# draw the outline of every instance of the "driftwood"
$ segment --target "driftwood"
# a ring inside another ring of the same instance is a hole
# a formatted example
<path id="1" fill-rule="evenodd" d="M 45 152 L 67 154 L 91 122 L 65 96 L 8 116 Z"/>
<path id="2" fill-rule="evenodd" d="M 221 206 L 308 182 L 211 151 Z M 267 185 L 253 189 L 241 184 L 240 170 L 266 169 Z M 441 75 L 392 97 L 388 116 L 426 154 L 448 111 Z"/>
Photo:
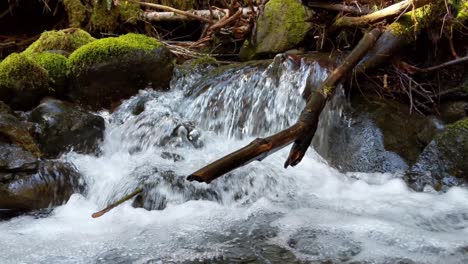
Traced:
<path id="1" fill-rule="evenodd" d="M 297 123 L 290 127 L 278 133 L 266 138 L 260 138 L 256 139 L 248 145 L 212 163 L 188 176 L 186 180 L 204 182 L 208 183 L 228 172 L 245 165 L 255 160 L 260 161 L 272 153 L 294 142 L 289 156 L 284 167 L 297 165 L 301 160 L 310 144 L 316 129 L 320 114 L 327 100 L 334 90 L 335 85 L 347 74 L 374 44 L 382 31 L 379 29 L 375 29 L 363 35 L 364 36 L 352 52 L 347 56 L 339 67 L 333 71 L 330 75 L 315 92 L 311 94 L 305 108 L 302 112 Z"/>
<path id="2" fill-rule="evenodd" d="M 355 26 L 353 27 L 363 26 L 381 21 L 387 18 L 396 17 L 402 14 L 412 10 L 439 0 L 405 0 L 375 12 L 363 16 L 357 17 L 351 17 L 345 16 L 338 19 L 334 22 L 334 27 L 348 27 Z"/>

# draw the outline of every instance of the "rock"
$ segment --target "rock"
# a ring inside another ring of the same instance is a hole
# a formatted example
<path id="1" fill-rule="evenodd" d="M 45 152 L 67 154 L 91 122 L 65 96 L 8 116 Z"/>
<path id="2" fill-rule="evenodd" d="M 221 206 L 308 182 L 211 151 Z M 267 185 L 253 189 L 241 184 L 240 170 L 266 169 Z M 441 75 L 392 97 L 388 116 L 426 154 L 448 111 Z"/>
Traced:
<path id="1" fill-rule="evenodd" d="M 67 68 L 67 58 L 63 55 L 57 53 L 49 52 L 44 52 L 40 53 L 33 53 L 32 58 L 35 62 L 46 70 L 48 74 L 49 94 L 53 94 L 57 96 L 64 97 L 68 83 Z"/>
<path id="2" fill-rule="evenodd" d="M 42 97 L 48 94 L 49 90 L 49 79 L 47 71 L 32 59 L 26 55 L 13 53 L 0 63 L 0 99 L 15 109 L 22 110 L 30 109 L 38 103 Z"/>
<path id="3" fill-rule="evenodd" d="M 80 29 L 74 28 L 62 30 L 56 31 L 46 31 L 41 34 L 40 38 L 30 45 L 23 53 L 26 55 L 31 55 L 34 53 L 39 53 L 47 51 L 56 50 L 60 50 L 65 51 L 71 53 L 80 47 L 91 42 L 95 40 L 89 33 Z"/>
<path id="4" fill-rule="evenodd" d="M 103 138 L 103 134 L 105 129 L 105 123 L 103 118 L 86 112 L 80 109 L 72 104 L 51 98 L 45 98 L 42 103 L 31 112 L 30 117 L 31 121 L 37 123 L 39 127 L 37 135 L 37 140 L 44 155 L 51 158 L 54 158 L 63 153 L 72 149 L 76 152 L 81 153 L 92 153 L 96 151 L 99 143 Z"/>
<path id="5" fill-rule="evenodd" d="M 240 52 L 240 58 L 245 61 L 253 59 L 263 55 L 280 53 L 291 49 L 304 40 L 306 33 L 312 28 L 309 23 L 304 22 L 310 15 L 308 10 L 303 6 L 299 0 L 270 0 L 265 6 L 264 11 L 257 20 L 257 27 L 251 42 L 246 40 Z"/>
<path id="6" fill-rule="evenodd" d="M 139 34 L 128 34 L 115 38 L 106 38 L 95 41 L 84 46 L 75 51 L 69 58 L 68 64 L 72 81 L 72 89 L 69 95 L 76 102 L 97 109 L 110 106 L 114 102 L 132 96 L 140 90 L 149 86 L 155 89 L 167 89 L 172 75 L 173 67 L 172 56 L 168 49 L 154 39 Z"/>
<path id="7" fill-rule="evenodd" d="M 390 172 L 405 171 L 409 165 L 413 164 L 428 142 L 436 132 L 436 128 L 432 120 L 415 114 L 410 115 L 407 107 L 399 103 L 370 97 L 365 100 L 358 98 L 351 100 L 351 107 L 345 107 L 341 115 L 341 109 L 332 107 L 332 111 L 327 111 L 322 114 L 317 133 L 313 141 L 313 145 L 317 152 L 333 166 L 344 172 L 350 171 L 369 172 Z"/>
<path id="8" fill-rule="evenodd" d="M 67 201 L 73 192 L 83 191 L 84 186 L 80 182 L 80 176 L 71 164 L 53 161 L 37 161 L 34 165 L 26 168 L 21 168 L 13 170 L 0 170 L 0 208 L 18 211 L 26 211 L 45 208 L 55 205 L 59 205 Z"/>
<path id="9" fill-rule="evenodd" d="M 26 157 L 24 153 L 14 155 L 10 153 L 18 153 L 24 150 L 24 151 L 35 158 L 41 157 L 41 153 L 39 147 L 33 138 L 30 133 L 31 124 L 30 124 L 19 119 L 18 117 L 7 105 L 0 101 L 0 143 L 6 144 L 12 146 L 3 146 L 3 150 L 0 155 L 2 159 L 11 157 L 13 160 L 6 161 L 4 160 L 0 161 L 0 164 L 7 164 L 18 162 L 14 159 L 21 159 L 18 157 Z M 5 165 L 0 165 L 1 167 Z"/>
<path id="10" fill-rule="evenodd" d="M 437 190 L 445 190 L 447 187 L 465 184 L 468 180 L 468 119 L 466 118 L 446 127 L 444 131 L 438 134 L 434 139 L 424 150 L 419 157 L 417 161 L 407 174 L 405 175 L 405 179 L 413 189 L 420 191 L 423 190 L 426 185 L 431 186 Z"/>
<path id="11" fill-rule="evenodd" d="M 450 102 L 444 103 L 441 108 L 441 119 L 447 123 L 452 123 L 468 116 L 468 102 L 464 101 L 452 101 Z"/>

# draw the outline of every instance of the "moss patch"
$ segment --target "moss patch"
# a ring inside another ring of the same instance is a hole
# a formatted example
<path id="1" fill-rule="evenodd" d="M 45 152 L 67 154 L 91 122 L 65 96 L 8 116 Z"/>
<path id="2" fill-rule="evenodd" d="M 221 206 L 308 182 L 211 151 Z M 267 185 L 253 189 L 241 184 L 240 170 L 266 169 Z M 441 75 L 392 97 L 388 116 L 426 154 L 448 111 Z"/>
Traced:
<path id="1" fill-rule="evenodd" d="M 149 52 L 161 46 L 161 43 L 152 38 L 138 34 L 131 33 L 115 38 L 105 38 L 90 43 L 78 49 L 69 57 L 68 64 L 72 72 L 78 72 L 82 69 L 93 64 L 101 63 L 116 58 L 139 51 Z"/>
<path id="2" fill-rule="evenodd" d="M 33 55 L 33 60 L 37 62 L 42 67 L 47 70 L 49 79 L 49 83 L 53 86 L 53 85 L 62 83 L 66 80 L 67 76 L 67 59 L 65 56 L 54 53 L 44 52 L 42 53 L 38 53 Z"/>
<path id="3" fill-rule="evenodd" d="M 257 26 L 257 30 L 254 43 L 245 43 L 241 50 L 241 56 L 244 59 L 252 59 L 245 57 L 252 54 L 273 54 L 283 52 L 294 47 L 302 41 L 306 33 L 311 28 L 311 24 L 306 22 L 305 21 L 308 16 L 304 7 L 298 0 L 270 0 L 265 6 L 264 14 L 258 19 Z"/>
<path id="4" fill-rule="evenodd" d="M 109 9 L 105 1 L 102 1 L 94 4 L 92 15 L 90 19 L 90 24 L 91 30 L 95 31 L 112 32 L 119 27 L 120 23 L 129 23 L 134 24 L 137 20 L 141 11 L 139 5 L 125 1 L 120 1 L 118 5 Z"/>
<path id="5" fill-rule="evenodd" d="M 68 15 L 69 21 L 69 26 L 79 28 L 85 21 L 87 17 L 86 7 L 82 3 L 80 0 L 63 0 L 63 4 Z"/>
<path id="6" fill-rule="evenodd" d="M 202 56 L 192 60 L 191 62 L 191 66 L 194 67 L 198 66 L 199 65 L 213 64 L 217 64 L 217 60 L 214 58 L 208 55 L 203 55 L 205 56 Z"/>
<path id="7" fill-rule="evenodd" d="M 13 89 L 17 91 L 21 91 L 25 90 L 29 88 L 33 88 L 48 87 L 48 74 L 46 70 L 29 57 L 23 54 L 13 53 L 6 58 L 0 65 L 0 89 L 8 88 Z"/>
<path id="8" fill-rule="evenodd" d="M 63 50 L 71 53 L 72 52 L 82 46 L 91 42 L 95 40 L 89 33 L 80 29 L 67 29 L 69 30 L 51 31 L 47 31 L 41 34 L 40 38 L 30 45 L 24 52 L 26 54 L 38 53 L 50 50 Z"/>

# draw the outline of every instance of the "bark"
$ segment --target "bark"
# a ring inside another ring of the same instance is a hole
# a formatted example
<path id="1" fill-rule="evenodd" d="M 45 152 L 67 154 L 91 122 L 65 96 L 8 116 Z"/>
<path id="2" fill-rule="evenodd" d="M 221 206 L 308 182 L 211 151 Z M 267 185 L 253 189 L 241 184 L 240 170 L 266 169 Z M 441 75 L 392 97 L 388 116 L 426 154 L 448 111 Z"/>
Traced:
<path id="1" fill-rule="evenodd" d="M 381 21 L 387 18 L 392 18 L 412 10 L 437 1 L 439 0 L 405 0 L 370 14 L 358 17 L 349 17 L 345 16 L 338 19 L 334 22 L 334 27 L 348 27 L 355 26 L 353 27 L 363 26 Z"/>
<path id="2" fill-rule="evenodd" d="M 373 45 L 380 34 L 380 29 L 374 29 L 365 35 L 353 51 L 348 55 L 340 66 L 336 69 L 331 74 L 315 92 L 311 94 L 305 108 L 302 112 L 297 123 L 290 127 L 278 133 L 266 138 L 256 139 L 248 145 L 212 163 L 188 176 L 186 180 L 204 182 L 208 183 L 228 172 L 245 165 L 255 160 L 262 160 L 272 153 L 288 145 L 294 141 L 290 154 L 285 164 L 285 168 L 289 165 L 294 166 L 299 163 L 307 150 L 315 133 L 319 119 L 320 114 L 323 109 L 328 98 L 333 92 L 335 86 L 356 64 Z"/>
<path id="3" fill-rule="evenodd" d="M 173 12 L 161 12 L 152 11 L 148 12 L 143 12 L 142 15 L 143 18 L 149 21 L 159 22 L 162 21 L 187 21 L 200 20 L 200 19 Z M 212 17 L 209 10 L 194 10 L 190 11 L 184 11 L 190 13 L 198 17 L 209 19 L 211 19 Z M 219 21 L 228 14 L 229 10 L 227 9 L 217 10 L 219 9 L 213 9 L 212 12 L 213 14 L 213 19 Z M 252 14 L 252 8 L 240 8 L 242 17 L 247 18 Z M 259 9 L 255 7 L 254 11 L 255 12 Z"/>

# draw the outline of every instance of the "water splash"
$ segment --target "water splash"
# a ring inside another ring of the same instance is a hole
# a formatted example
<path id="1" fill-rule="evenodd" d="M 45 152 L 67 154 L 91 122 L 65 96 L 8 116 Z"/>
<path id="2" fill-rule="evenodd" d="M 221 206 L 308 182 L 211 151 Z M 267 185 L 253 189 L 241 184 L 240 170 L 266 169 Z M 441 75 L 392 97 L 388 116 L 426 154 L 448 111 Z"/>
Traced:
<path id="1" fill-rule="evenodd" d="M 88 185 L 88 192 L 83 195 L 75 194 L 66 205 L 58 207 L 48 217 L 36 219 L 27 216 L 0 223 L 0 251 L 3 263 L 190 263 L 196 262 L 241 263 L 256 261 L 268 263 L 299 263 L 303 261 L 318 261 L 380 263 L 466 263 L 468 241 L 468 190 L 454 187 L 444 194 L 414 193 L 395 174 L 341 173 L 330 167 L 311 149 L 297 167 L 286 170 L 281 167 L 289 151 L 284 149 L 259 162 L 251 163 L 209 184 L 185 182 L 184 177 L 204 165 L 248 143 L 253 137 L 273 133 L 293 123 L 304 103 L 302 97 L 308 78 L 323 79 L 327 71 L 317 63 L 293 62 L 279 58 L 272 65 L 256 65 L 231 69 L 215 74 L 204 80 L 190 76 L 173 82 L 173 90 L 168 93 L 145 91 L 127 101 L 114 114 L 103 114 L 108 122 L 100 157 L 71 153 L 64 158 L 75 164 L 83 174 Z M 132 207 L 129 201 L 98 219 L 91 219 L 90 214 L 143 184 L 147 187 L 154 206 L 164 210 L 149 211 Z M 203 148 L 188 137 L 196 130 Z M 340 118 L 339 112 L 328 119 Z"/>

